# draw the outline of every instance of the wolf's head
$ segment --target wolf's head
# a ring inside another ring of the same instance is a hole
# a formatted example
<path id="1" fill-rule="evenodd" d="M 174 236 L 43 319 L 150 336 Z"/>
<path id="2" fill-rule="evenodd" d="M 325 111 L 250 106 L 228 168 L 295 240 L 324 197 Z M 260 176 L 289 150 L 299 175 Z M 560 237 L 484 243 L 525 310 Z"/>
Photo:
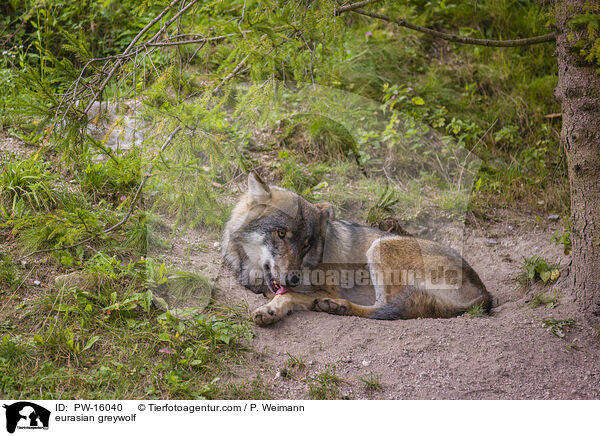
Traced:
<path id="1" fill-rule="evenodd" d="M 312 204 L 299 195 L 286 189 L 265 184 L 256 174 L 250 173 L 248 180 L 248 190 L 239 200 L 225 229 L 223 240 L 223 254 L 226 261 L 238 274 L 238 279 L 247 287 L 257 293 L 265 292 L 267 288 L 277 294 L 285 293 L 289 288 L 296 287 L 298 291 L 302 291 L 301 280 L 301 271 L 313 269 L 321 262 L 326 229 L 328 220 L 333 219 L 333 208 L 327 203 Z"/>

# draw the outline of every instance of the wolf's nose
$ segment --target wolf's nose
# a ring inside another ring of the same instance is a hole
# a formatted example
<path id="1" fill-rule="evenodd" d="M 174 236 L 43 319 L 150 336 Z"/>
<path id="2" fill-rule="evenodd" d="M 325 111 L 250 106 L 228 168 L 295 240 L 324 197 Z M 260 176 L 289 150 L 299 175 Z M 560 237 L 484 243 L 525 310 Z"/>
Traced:
<path id="1" fill-rule="evenodd" d="M 297 274 L 293 273 L 288 273 L 286 276 L 286 285 L 292 287 L 294 287 L 298 285 L 300 281 L 300 277 Z"/>

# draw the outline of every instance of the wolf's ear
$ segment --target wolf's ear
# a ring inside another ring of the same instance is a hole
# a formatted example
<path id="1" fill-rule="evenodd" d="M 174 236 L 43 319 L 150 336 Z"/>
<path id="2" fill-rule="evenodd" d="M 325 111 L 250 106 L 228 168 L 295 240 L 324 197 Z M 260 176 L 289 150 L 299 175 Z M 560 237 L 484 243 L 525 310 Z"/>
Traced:
<path id="1" fill-rule="evenodd" d="M 269 199 L 271 195 L 269 186 L 263 182 L 261 178 L 257 174 L 250 172 L 248 176 L 248 188 L 249 198 L 254 202 L 259 203 L 263 203 Z"/>
<path id="2" fill-rule="evenodd" d="M 335 216 L 333 207 L 330 203 L 326 202 L 320 202 L 315 204 L 315 205 L 322 213 L 326 221 L 330 220 L 330 221 L 335 219 Z"/>

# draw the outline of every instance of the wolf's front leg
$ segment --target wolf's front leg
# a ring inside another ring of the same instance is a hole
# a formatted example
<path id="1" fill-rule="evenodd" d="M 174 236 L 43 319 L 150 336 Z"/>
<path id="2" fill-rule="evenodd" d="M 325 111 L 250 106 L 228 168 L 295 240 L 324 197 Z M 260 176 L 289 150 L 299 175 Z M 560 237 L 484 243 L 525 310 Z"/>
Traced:
<path id="1" fill-rule="evenodd" d="M 314 310 L 315 301 L 319 298 L 323 298 L 330 295 L 324 292 L 304 294 L 288 291 L 286 293 L 274 296 L 270 302 L 256 309 L 252 315 L 253 319 L 257 325 L 264 326 L 275 323 L 285 316 L 290 314 L 295 310 Z"/>
<path id="2" fill-rule="evenodd" d="M 315 301 L 313 310 L 338 315 L 357 316 L 359 317 L 370 318 L 377 308 L 376 306 L 363 306 L 355 304 L 347 300 L 338 298 L 331 298 L 327 297 L 318 299 Z"/>

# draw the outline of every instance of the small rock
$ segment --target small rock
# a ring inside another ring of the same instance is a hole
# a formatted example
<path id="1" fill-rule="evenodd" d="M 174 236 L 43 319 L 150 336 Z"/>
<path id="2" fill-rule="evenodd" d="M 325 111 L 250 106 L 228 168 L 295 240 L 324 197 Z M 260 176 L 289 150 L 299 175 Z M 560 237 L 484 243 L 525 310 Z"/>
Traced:
<path id="1" fill-rule="evenodd" d="M 548 220 L 553 221 L 558 221 L 559 219 L 559 215 L 555 214 L 551 215 L 550 214 L 547 218 Z"/>
<path id="2" fill-rule="evenodd" d="M 363 360 L 362 363 L 362 365 L 366 367 L 370 365 L 370 362 L 366 360 Z"/>
<path id="3" fill-rule="evenodd" d="M 214 248 L 218 248 L 222 245 L 218 242 L 215 242 L 213 245 Z"/>
<path id="4" fill-rule="evenodd" d="M 498 241 L 494 239 L 486 239 L 485 244 L 487 246 L 493 246 L 498 244 Z"/>
<path id="5" fill-rule="evenodd" d="M 35 280 L 33 283 L 35 283 L 33 284 L 37 286 L 41 285 L 41 282 L 39 280 Z"/>

